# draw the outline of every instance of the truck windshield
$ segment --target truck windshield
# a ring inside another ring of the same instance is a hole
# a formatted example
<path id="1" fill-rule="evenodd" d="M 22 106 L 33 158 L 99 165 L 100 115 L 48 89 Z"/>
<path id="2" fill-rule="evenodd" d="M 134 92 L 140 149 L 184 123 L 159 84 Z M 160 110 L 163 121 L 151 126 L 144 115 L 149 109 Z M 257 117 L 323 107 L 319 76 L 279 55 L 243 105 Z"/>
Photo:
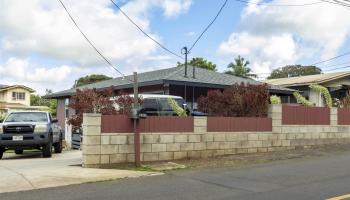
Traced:
<path id="1" fill-rule="evenodd" d="M 5 120 L 5 122 L 47 122 L 48 120 L 47 115 L 46 113 L 34 112 L 20 112 L 18 113 L 13 113 L 9 114 L 9 115 Z"/>

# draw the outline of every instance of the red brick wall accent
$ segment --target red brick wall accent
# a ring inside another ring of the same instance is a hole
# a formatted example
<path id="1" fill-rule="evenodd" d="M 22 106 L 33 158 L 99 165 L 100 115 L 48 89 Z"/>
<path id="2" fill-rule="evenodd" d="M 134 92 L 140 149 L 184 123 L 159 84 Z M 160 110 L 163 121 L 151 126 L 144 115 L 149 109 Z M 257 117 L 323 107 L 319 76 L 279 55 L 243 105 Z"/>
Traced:
<path id="1" fill-rule="evenodd" d="M 162 132 L 193 132 L 194 126 L 194 122 L 193 117 L 186 117 L 164 116 L 149 116 L 145 119 L 139 119 L 140 132 L 142 133 L 153 132 L 151 133 Z M 102 115 L 101 122 L 101 133 L 133 133 L 133 121 L 125 115 Z"/>
<path id="2" fill-rule="evenodd" d="M 261 118 L 239 117 L 208 117 L 207 122 L 207 131 L 210 132 L 257 132 L 272 131 L 272 120 L 269 118 Z"/>
<path id="3" fill-rule="evenodd" d="M 330 125 L 330 109 L 325 107 L 313 107 L 295 106 L 291 106 L 283 105 L 282 108 L 282 125 Z"/>
<path id="4" fill-rule="evenodd" d="M 129 133 L 133 132 L 133 121 L 126 115 L 102 115 L 101 118 L 101 132 L 104 133 Z"/>
<path id="5" fill-rule="evenodd" d="M 338 114 L 337 112 L 338 120 L 338 125 L 350 125 L 350 109 L 348 108 L 338 108 Z"/>
<path id="6" fill-rule="evenodd" d="M 194 128 L 194 121 L 193 117 L 186 117 L 166 116 L 150 116 L 145 119 L 140 120 L 140 126 L 141 132 L 193 132 Z"/>

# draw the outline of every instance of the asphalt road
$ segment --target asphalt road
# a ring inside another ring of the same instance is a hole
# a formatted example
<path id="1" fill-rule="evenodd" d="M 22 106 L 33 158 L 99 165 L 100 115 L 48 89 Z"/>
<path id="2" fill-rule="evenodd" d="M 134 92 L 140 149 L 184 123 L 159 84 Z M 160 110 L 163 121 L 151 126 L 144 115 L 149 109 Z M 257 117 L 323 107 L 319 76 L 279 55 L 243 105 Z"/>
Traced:
<path id="1" fill-rule="evenodd" d="M 232 167 L 226 168 L 183 170 L 174 171 L 163 175 L 130 179 L 124 179 L 115 181 L 94 183 L 70 186 L 13 193 L 0 194 L 0 200 L 36 200 L 40 199 L 61 200 L 81 200 L 112 200 L 119 199 L 123 200 L 148 199 L 156 200 L 171 199 L 198 199 L 202 200 L 209 199 L 236 199 L 249 200 L 253 199 L 266 200 L 276 199 L 291 200 L 300 200 L 325 199 L 350 193 L 350 152 L 343 152 L 341 153 L 335 153 L 327 156 L 280 161 L 264 164 L 245 166 L 237 168 Z"/>

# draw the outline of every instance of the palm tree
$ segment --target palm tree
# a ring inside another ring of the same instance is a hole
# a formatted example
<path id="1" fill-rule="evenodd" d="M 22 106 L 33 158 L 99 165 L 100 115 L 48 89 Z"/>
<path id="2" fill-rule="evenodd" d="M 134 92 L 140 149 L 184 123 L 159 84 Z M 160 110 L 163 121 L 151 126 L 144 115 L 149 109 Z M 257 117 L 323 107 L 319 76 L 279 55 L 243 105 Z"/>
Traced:
<path id="1" fill-rule="evenodd" d="M 252 70 L 248 67 L 246 67 L 250 64 L 249 61 L 247 61 L 242 57 L 239 55 L 238 57 L 234 59 L 234 64 L 233 62 L 229 63 L 227 67 L 229 70 L 224 73 L 228 74 L 245 78 L 256 78 L 257 76 L 256 74 L 252 74 L 251 71 Z"/>

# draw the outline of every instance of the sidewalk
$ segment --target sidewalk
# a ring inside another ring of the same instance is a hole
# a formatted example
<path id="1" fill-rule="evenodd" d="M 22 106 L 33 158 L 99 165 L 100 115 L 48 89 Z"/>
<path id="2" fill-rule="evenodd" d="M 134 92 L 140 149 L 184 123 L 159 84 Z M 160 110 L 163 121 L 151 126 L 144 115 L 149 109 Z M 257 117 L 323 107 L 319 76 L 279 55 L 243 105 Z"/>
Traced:
<path id="1" fill-rule="evenodd" d="M 42 158 L 40 152 L 29 152 L 19 156 L 14 154 L 5 154 L 4 159 L 0 160 L 0 193 L 37 189 L 42 188 L 62 186 L 75 184 L 120 179 L 125 178 L 145 176 L 155 174 L 151 172 L 145 172 L 124 170 L 106 169 L 89 169 L 80 167 L 81 161 L 81 151 L 68 151 L 61 154 L 53 154 L 53 158 Z"/>

